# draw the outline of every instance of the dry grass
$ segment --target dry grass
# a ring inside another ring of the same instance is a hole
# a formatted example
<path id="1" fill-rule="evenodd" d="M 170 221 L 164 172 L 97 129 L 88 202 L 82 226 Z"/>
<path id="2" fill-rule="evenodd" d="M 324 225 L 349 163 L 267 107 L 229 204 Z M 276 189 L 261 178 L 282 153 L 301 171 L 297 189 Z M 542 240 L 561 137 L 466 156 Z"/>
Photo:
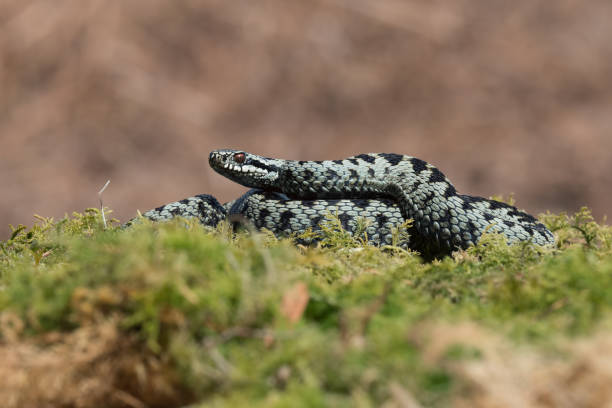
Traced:
<path id="1" fill-rule="evenodd" d="M 512 345 L 500 336 L 471 323 L 456 325 L 441 325 L 419 328 L 420 333 L 414 340 L 424 346 L 424 357 L 428 364 L 442 364 L 460 379 L 462 389 L 452 406 L 464 408 L 511 408 L 534 407 L 541 408 L 608 407 L 612 405 L 612 335 L 607 331 L 593 337 L 560 345 L 556 353 L 548 355 L 544 352 L 522 346 Z M 479 357 L 456 360 L 448 358 L 448 350 L 459 345 L 479 350 Z"/>
<path id="2" fill-rule="evenodd" d="M 139 349 L 135 340 L 121 336 L 114 322 L 110 321 L 102 324 L 81 328 L 71 333 L 50 333 L 34 340 L 14 341 L 6 342 L 0 345 L 0 379 L 0 399 L 4 408 L 33 407 L 72 407 L 77 408 L 98 406 L 139 408 L 179 406 L 189 401 L 189 393 L 182 393 L 171 368 L 150 353 Z"/>
<path id="3" fill-rule="evenodd" d="M 91 407 L 95 406 L 136 408 L 181 406 L 189 402 L 189 395 L 181 391 L 169 367 L 152 355 L 135 348 L 135 342 L 121 338 L 113 321 L 99 325 L 83 328 L 69 334 L 49 334 L 35 340 L 13 341 L 0 345 L 0 375 L 3 381 L 0 387 L 0 399 L 6 408 L 29 407 Z M 535 407 L 539 408 L 612 407 L 612 335 L 607 333 L 562 346 L 563 358 L 558 354 L 546 356 L 531 349 L 510 344 L 500 336 L 473 324 L 421 326 L 412 340 L 423 345 L 424 357 L 428 364 L 442 364 L 460 379 L 462 391 L 452 404 L 457 407 L 508 408 Z M 391 383 L 388 407 L 420 407 L 410 392 L 397 383 Z M 445 356 L 449 349 L 458 345 L 474 347 L 482 354 L 478 358 L 453 360 Z"/>

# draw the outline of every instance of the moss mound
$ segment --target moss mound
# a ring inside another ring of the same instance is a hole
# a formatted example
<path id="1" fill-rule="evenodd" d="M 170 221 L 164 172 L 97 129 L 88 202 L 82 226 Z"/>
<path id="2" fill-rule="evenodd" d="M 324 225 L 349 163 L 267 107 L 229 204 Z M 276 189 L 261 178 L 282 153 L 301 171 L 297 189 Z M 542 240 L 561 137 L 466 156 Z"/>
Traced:
<path id="1" fill-rule="evenodd" d="M 396 247 L 374 248 L 350 237 L 330 219 L 320 246 L 306 248 L 264 233 L 231 233 L 226 223 L 213 230 L 184 219 L 158 225 L 145 221 L 128 229 L 104 227 L 100 211 L 92 208 L 59 221 L 43 218 L 31 228 L 20 226 L 0 245 L 0 376 L 11 379 L 0 386 L 0 397 L 8 406 L 127 407 L 232 406 L 489 406 L 492 401 L 502 406 L 556 406 L 566 401 L 595 406 L 612 401 L 601 381 L 612 380 L 612 372 L 600 357 L 612 348 L 609 325 L 612 308 L 612 228 L 595 222 L 586 208 L 573 216 L 545 214 L 541 218 L 558 236 L 556 248 L 539 248 L 527 243 L 508 247 L 499 235 L 486 235 L 478 246 L 445 259 L 426 264 L 415 254 Z"/>

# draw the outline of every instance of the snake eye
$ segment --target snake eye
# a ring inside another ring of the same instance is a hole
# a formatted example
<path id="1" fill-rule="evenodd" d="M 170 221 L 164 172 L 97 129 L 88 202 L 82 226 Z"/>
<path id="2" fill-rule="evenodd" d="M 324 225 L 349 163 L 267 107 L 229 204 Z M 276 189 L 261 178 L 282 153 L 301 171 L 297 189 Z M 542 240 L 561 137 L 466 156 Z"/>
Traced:
<path id="1" fill-rule="evenodd" d="M 244 163 L 246 158 L 244 153 L 235 153 L 234 156 L 234 160 L 239 164 L 240 164 Z"/>

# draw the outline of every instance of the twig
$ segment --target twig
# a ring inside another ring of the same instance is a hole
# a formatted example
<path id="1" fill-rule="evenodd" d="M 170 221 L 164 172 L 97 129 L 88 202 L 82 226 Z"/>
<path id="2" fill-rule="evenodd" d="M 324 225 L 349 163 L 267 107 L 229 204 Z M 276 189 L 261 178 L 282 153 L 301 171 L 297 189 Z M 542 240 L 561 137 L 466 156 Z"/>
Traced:
<path id="1" fill-rule="evenodd" d="M 102 217 L 105 230 L 107 227 L 104 210 L 102 197 L 102 193 L 103 193 L 110 183 L 110 179 L 109 179 L 98 193 L 100 206 Z"/>

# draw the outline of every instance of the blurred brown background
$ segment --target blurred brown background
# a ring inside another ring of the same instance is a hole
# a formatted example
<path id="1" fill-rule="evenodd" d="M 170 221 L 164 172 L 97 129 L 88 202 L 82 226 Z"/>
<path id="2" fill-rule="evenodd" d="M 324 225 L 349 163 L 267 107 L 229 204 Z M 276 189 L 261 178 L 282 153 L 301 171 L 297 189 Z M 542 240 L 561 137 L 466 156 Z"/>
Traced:
<path id="1" fill-rule="evenodd" d="M 110 179 L 103 201 L 121 221 L 152 207 L 199 193 L 211 193 L 224 202 L 246 190 L 213 173 L 206 160 L 211 149 L 226 147 L 239 148 L 268 156 L 305 160 L 342 158 L 362 152 L 396 152 L 420 157 L 440 167 L 463 193 L 487 196 L 514 192 L 519 206 L 533 212 L 571 210 L 588 204 L 598 217 L 610 212 L 612 168 L 612 1 L 542 0 L 367 1 L 355 0 L 182 1 L 140 0 L 117 2 L 90 0 L 41 1 L 3 0 L 0 6 L 0 239 L 10 233 L 7 224 L 32 224 L 34 213 L 56 217 L 97 204 L 97 191 Z"/>

